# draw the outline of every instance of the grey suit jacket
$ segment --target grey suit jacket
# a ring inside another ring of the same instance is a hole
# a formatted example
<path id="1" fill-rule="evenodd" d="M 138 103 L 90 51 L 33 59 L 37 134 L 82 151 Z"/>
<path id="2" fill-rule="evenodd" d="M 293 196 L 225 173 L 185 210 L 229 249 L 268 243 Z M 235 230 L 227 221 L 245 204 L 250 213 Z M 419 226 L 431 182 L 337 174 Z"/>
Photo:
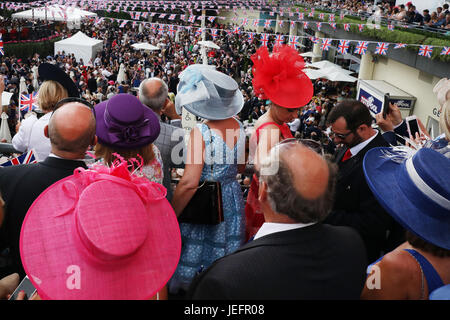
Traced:
<path id="1" fill-rule="evenodd" d="M 184 151 L 185 147 L 184 138 L 185 131 L 181 128 L 162 122 L 160 122 L 161 129 L 158 137 L 154 143 L 160 151 L 163 162 L 163 184 L 167 191 L 167 197 L 168 201 L 171 201 L 173 194 L 171 187 L 171 168 L 180 168 L 184 167 L 184 157 L 185 153 Z"/>

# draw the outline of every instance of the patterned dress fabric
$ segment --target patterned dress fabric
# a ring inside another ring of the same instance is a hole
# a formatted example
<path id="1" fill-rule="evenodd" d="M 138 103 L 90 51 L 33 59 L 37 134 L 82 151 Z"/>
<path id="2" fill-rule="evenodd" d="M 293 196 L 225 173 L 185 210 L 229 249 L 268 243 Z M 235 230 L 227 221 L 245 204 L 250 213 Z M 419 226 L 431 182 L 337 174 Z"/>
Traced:
<path id="1" fill-rule="evenodd" d="M 200 180 L 221 181 L 224 218 L 224 222 L 217 225 L 207 225 L 180 223 L 180 227 L 182 239 L 182 251 L 178 266 L 169 284 L 169 291 L 176 294 L 179 289 L 187 290 L 192 280 L 197 273 L 207 268 L 216 260 L 235 251 L 244 243 L 245 233 L 245 223 L 244 202 L 241 187 L 236 179 L 238 158 L 242 155 L 245 147 L 245 133 L 240 122 L 240 136 L 234 148 L 230 149 L 219 135 L 210 129 L 204 124 L 197 124 L 205 142 L 205 163 Z M 213 162 L 211 171 L 211 154 Z"/>

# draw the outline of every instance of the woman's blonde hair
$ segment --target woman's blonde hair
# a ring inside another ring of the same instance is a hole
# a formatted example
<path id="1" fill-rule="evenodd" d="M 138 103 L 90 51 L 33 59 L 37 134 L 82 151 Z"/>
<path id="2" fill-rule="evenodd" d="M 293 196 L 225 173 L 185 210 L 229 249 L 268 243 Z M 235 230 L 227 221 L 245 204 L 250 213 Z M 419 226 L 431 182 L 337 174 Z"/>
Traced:
<path id="1" fill-rule="evenodd" d="M 117 153 L 125 159 L 137 158 L 137 160 L 141 159 L 138 156 L 142 157 L 144 165 L 148 164 L 153 160 L 155 156 L 153 150 L 153 144 L 150 144 L 137 149 L 122 149 L 116 148 L 114 149 L 107 146 L 100 144 L 102 143 L 97 143 L 95 147 L 95 156 L 98 158 L 102 158 L 106 165 L 111 165 L 116 158 L 112 153 Z"/>
<path id="2" fill-rule="evenodd" d="M 448 100 L 443 104 L 442 109 L 440 116 L 440 128 L 442 133 L 445 133 L 445 136 L 448 141 L 450 141 L 450 100 Z"/>
<path id="3" fill-rule="evenodd" d="M 68 93 L 66 89 L 59 83 L 55 81 L 51 80 L 45 80 L 42 84 L 39 90 L 38 97 L 38 105 L 42 111 L 47 112 L 53 111 L 53 109 L 57 102 L 63 99 L 68 97 Z"/>

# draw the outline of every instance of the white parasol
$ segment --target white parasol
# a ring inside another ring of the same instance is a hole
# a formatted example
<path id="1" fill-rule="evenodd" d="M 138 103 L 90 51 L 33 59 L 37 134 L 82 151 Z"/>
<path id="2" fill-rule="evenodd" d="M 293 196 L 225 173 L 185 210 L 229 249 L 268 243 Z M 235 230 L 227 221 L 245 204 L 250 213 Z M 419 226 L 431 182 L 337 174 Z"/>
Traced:
<path id="1" fill-rule="evenodd" d="M 137 44 L 133 44 L 132 47 L 137 50 L 150 50 L 148 51 L 160 50 L 160 48 L 151 44 L 147 43 L 135 43 Z"/>
<path id="2" fill-rule="evenodd" d="M 218 45 L 211 41 L 207 40 L 208 41 L 199 41 L 198 44 L 203 45 L 201 46 L 208 47 L 214 49 L 220 49 L 220 47 Z"/>

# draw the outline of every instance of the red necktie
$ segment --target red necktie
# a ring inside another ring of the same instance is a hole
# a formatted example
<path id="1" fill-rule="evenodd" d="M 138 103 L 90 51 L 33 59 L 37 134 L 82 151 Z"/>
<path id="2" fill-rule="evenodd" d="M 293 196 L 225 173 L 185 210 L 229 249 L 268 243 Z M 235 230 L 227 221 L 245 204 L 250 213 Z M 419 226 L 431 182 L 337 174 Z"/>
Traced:
<path id="1" fill-rule="evenodd" d="M 350 149 L 348 149 L 345 153 L 341 161 L 344 162 L 351 158 L 352 155 Z"/>

